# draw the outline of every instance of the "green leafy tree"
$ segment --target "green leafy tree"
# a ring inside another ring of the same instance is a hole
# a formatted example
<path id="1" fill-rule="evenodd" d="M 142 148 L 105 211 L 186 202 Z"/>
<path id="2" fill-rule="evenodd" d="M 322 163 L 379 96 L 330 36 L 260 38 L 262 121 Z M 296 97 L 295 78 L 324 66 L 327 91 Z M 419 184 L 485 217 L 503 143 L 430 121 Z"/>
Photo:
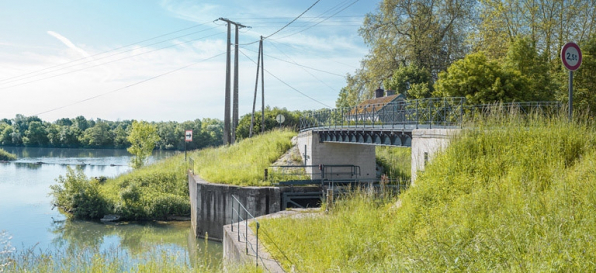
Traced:
<path id="1" fill-rule="evenodd" d="M 560 87 L 549 70 L 549 64 L 546 56 L 538 54 L 536 47 L 530 38 L 526 36 L 517 36 L 508 49 L 507 54 L 502 65 L 506 69 L 517 70 L 529 83 L 527 91 L 527 100 L 538 101 L 544 101 L 553 100 L 556 92 Z"/>
<path id="2" fill-rule="evenodd" d="M 25 136 L 23 138 L 23 143 L 27 146 L 45 146 L 48 142 L 47 134 L 45 129 L 41 121 L 31 121 L 28 126 L 28 128 L 25 132 Z"/>
<path id="3" fill-rule="evenodd" d="M 160 139 L 157 133 L 156 127 L 153 125 L 143 121 L 139 122 L 133 120 L 132 126 L 132 130 L 127 138 L 131 145 L 127 150 L 130 153 L 134 155 L 134 157 L 132 160 L 132 164 L 134 168 L 139 168 L 145 164 L 145 160 L 150 156 L 157 143 Z"/>
<path id="4" fill-rule="evenodd" d="M 419 67 L 416 65 L 408 65 L 406 66 L 401 66 L 395 70 L 391 78 L 385 81 L 384 87 L 389 90 L 394 90 L 401 94 L 405 94 L 407 98 L 416 99 L 431 97 L 432 78 L 430 73 L 427 69 Z"/>
<path id="5" fill-rule="evenodd" d="M 582 63 L 579 69 L 574 72 L 573 108 L 577 111 L 589 111 L 592 115 L 596 110 L 596 33 L 589 41 L 580 44 L 582 52 Z M 559 100 L 566 102 L 568 101 L 568 96 L 567 87 L 558 96 Z"/>
<path id="6" fill-rule="evenodd" d="M 370 48 L 370 52 L 362 62 L 362 67 L 353 75 L 348 75 L 346 87 L 349 93 L 354 93 L 360 101 L 371 97 L 372 93 L 384 80 L 389 79 L 395 70 L 402 66 L 413 65 L 426 69 L 436 78 L 439 72 L 444 70 L 454 61 L 464 57 L 468 49 L 466 42 L 467 33 L 470 29 L 470 21 L 473 23 L 475 0 L 383 0 L 376 12 L 366 15 L 363 25 L 359 31 L 365 42 Z"/>
<path id="7" fill-rule="evenodd" d="M 291 112 L 284 108 L 280 108 L 274 107 L 272 110 L 268 105 L 265 109 L 265 132 L 269 131 L 276 128 L 280 127 L 279 123 L 276 120 L 277 115 L 282 114 L 285 118 L 285 120 L 281 127 L 287 128 L 291 128 L 297 130 L 299 126 L 300 118 L 299 112 Z M 236 135 L 238 139 L 248 138 L 250 133 L 251 114 L 250 113 L 243 116 L 240 120 L 238 126 L 236 130 Z M 253 130 L 253 135 L 260 134 L 261 132 L 261 111 L 255 113 L 255 122 Z"/>
<path id="8" fill-rule="evenodd" d="M 498 102 L 527 101 L 529 97 L 525 91 L 528 89 L 529 84 L 526 78 L 522 77 L 520 72 L 516 70 L 502 68 L 497 62 L 488 60 L 484 53 L 480 52 L 469 55 L 465 58 L 454 63 L 445 72 L 439 73 L 439 78 L 435 85 L 435 96 L 440 97 L 465 97 L 468 104 L 484 104 Z"/>

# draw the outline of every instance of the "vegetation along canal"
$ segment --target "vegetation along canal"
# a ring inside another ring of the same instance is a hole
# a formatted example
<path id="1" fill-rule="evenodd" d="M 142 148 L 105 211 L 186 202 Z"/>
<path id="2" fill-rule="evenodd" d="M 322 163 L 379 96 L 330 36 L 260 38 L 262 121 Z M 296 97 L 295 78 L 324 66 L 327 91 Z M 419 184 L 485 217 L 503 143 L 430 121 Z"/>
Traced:
<path id="1" fill-rule="evenodd" d="M 52 208 L 50 185 L 56 184 L 55 179 L 66 174 L 67 166 L 74 167 L 79 166 L 87 177 L 113 177 L 131 170 L 129 166 L 130 156 L 125 150 L 57 149 L 45 148 L 21 148 L 3 147 L 9 152 L 17 155 L 19 159 L 13 162 L 0 164 L 0 232 L 4 231 L 0 243 L 8 238 L 9 250 L 17 254 L 32 250 L 36 253 L 78 252 L 91 250 L 118 255 L 118 259 L 124 259 L 125 266 L 134 267 L 137 261 L 144 259 L 149 255 L 161 255 L 167 252 L 169 257 L 175 257 L 176 262 L 192 266 L 197 263 L 203 263 L 204 257 L 209 257 L 209 263 L 220 263 L 221 251 L 221 243 L 196 240 L 190 229 L 190 223 L 186 221 L 158 222 L 126 222 L 107 224 L 96 221 L 70 221 L 55 208 Z M 154 151 L 151 161 L 171 156 L 174 152 Z"/>

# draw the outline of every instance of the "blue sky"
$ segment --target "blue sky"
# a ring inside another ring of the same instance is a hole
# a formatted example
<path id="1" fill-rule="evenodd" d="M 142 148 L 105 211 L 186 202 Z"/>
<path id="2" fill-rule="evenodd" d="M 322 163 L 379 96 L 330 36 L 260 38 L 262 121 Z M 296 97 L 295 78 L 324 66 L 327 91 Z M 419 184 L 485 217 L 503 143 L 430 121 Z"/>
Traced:
<path id="1" fill-rule="evenodd" d="M 250 43 L 275 32 L 311 6 L 315 1 L 281 1 L 277 0 L 179 1 L 173 0 L 151 1 L 146 0 L 110 1 L 22 0 L 16 1 L 0 0 L 0 118 L 13 118 L 16 114 L 39 115 L 42 119 L 51 121 L 64 117 L 83 115 L 88 118 L 115 120 L 183 121 L 209 117 L 223 119 L 225 80 L 225 53 L 226 25 L 214 19 L 225 17 L 252 27 L 240 31 L 240 44 Z M 344 75 L 355 71 L 368 51 L 357 31 L 366 13 L 374 12 L 379 1 L 367 0 L 321 0 L 294 23 L 265 41 L 265 99 L 267 105 L 296 110 L 316 109 L 334 105 L 339 91 L 345 84 Z M 255 80 L 256 65 L 243 54 L 256 61 L 258 44 L 241 45 L 240 62 L 240 115 L 251 111 Z"/>

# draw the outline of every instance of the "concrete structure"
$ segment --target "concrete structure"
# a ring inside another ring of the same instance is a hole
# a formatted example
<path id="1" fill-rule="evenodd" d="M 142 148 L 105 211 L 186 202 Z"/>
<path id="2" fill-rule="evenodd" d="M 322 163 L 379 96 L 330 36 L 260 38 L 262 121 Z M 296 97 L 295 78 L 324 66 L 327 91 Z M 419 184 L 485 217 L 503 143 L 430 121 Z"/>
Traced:
<path id="1" fill-rule="evenodd" d="M 311 131 L 303 131 L 298 136 L 297 145 L 303 160 L 305 161 L 306 165 L 355 165 L 360 167 L 361 174 L 358 178 L 369 179 L 376 178 L 376 168 L 375 147 L 371 145 L 345 144 L 320 142 L 318 133 Z M 314 178 L 319 178 L 320 173 L 317 166 L 316 167 L 306 168 L 306 172 Z M 344 177 L 340 174 L 336 174 L 332 179 L 352 178 L 350 177 Z"/>
<path id="2" fill-rule="evenodd" d="M 189 188 L 191 207 L 191 225 L 196 237 L 207 238 L 212 240 L 221 241 L 223 238 L 223 226 L 232 222 L 232 214 L 233 216 L 232 204 L 237 205 L 233 200 L 232 196 L 233 194 L 254 217 L 271 214 L 282 210 L 282 196 L 286 193 L 293 193 L 314 192 L 321 191 L 320 187 L 243 187 L 230 185 L 211 183 L 203 180 L 199 177 L 189 172 L 188 177 Z M 246 217 L 242 211 L 240 217 Z"/>
<path id="3" fill-rule="evenodd" d="M 204 181 L 197 176 L 189 173 L 188 177 L 191 206 L 191 225 L 197 237 L 203 238 L 207 236 L 210 239 L 220 241 L 223 239 L 223 225 L 231 223 L 232 213 L 231 204 L 233 203 L 232 199 L 232 195 L 236 196 L 238 199 L 254 217 L 276 212 L 280 210 L 281 190 L 276 187 L 243 187 L 211 183 Z"/>
<path id="4" fill-rule="evenodd" d="M 411 160 L 411 177 L 412 185 L 414 185 L 418 171 L 424 171 L 427 163 L 432 160 L 435 154 L 446 147 L 453 136 L 457 134 L 460 130 L 458 129 L 418 129 L 412 131 Z"/>

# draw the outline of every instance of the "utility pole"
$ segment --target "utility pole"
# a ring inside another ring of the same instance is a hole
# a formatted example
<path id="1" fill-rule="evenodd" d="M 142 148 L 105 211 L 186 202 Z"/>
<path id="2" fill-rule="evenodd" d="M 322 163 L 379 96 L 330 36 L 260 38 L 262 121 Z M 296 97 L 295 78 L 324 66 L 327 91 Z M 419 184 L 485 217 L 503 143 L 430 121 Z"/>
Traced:
<path id="1" fill-rule="evenodd" d="M 262 97 L 262 106 L 261 133 L 264 133 L 265 129 L 265 106 L 264 79 L 264 64 L 263 41 L 263 37 L 262 35 L 259 44 L 260 42 L 260 46 L 261 66 L 261 77 Z"/>
<path id="2" fill-rule="evenodd" d="M 223 139 L 224 145 L 235 143 L 235 133 L 238 122 L 238 29 L 247 27 L 243 25 L 225 18 L 220 18 L 216 20 L 226 21 L 228 30 L 227 35 L 226 73 L 225 105 L 224 114 L 224 133 Z M 235 25 L 235 45 L 234 68 L 234 85 L 233 104 L 232 111 L 230 111 L 231 75 L 230 67 L 231 65 L 231 24 Z M 230 112 L 234 114 L 230 123 Z"/>

